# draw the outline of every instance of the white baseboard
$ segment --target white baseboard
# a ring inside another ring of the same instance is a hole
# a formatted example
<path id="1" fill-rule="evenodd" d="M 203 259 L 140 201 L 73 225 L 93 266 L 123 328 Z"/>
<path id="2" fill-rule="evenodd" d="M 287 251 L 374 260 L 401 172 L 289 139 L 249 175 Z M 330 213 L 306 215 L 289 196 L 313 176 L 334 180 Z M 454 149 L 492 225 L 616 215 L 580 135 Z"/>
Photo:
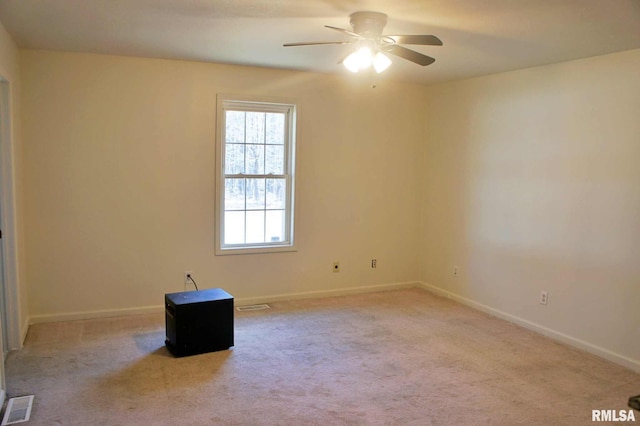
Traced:
<path id="1" fill-rule="evenodd" d="M 404 282 L 397 283 L 305 292 L 297 293 L 286 293 L 274 295 L 243 298 L 236 298 L 233 303 L 238 306 L 302 299 L 340 296 L 401 289 L 415 287 L 419 287 L 438 295 L 449 298 L 472 308 L 485 312 L 569 345 L 619 364 L 636 372 L 640 372 L 640 361 L 621 355 L 579 339 L 502 311 L 423 282 Z M 29 318 L 22 331 L 24 341 L 29 325 L 52 322 L 102 318 L 158 313 L 163 312 L 163 305 L 107 310 L 84 311 L 68 313 L 43 315 L 36 315 Z"/>
<path id="2" fill-rule="evenodd" d="M 286 293 L 269 296 L 265 296 L 235 299 L 234 301 L 236 306 L 278 302 L 281 301 L 340 296 L 375 292 L 380 291 L 384 291 L 415 287 L 419 286 L 418 282 L 408 282 L 387 284 L 345 288 L 339 289 L 314 291 L 298 293 Z"/>
<path id="3" fill-rule="evenodd" d="M 624 356 L 582 340 L 505 312 L 464 297 L 429 284 L 422 282 L 418 285 L 424 289 L 438 295 L 449 298 L 470 307 L 508 321 L 551 338 L 558 341 L 585 351 L 640 373 L 640 361 Z"/>
<path id="4" fill-rule="evenodd" d="M 345 288 L 341 289 L 325 290 L 296 293 L 286 293 L 274 295 L 243 298 L 234 298 L 234 305 L 239 306 L 263 303 L 271 303 L 280 301 L 327 297 L 392 290 L 415 287 L 419 286 L 418 281 L 366 286 Z M 83 311 L 67 313 L 37 315 L 31 316 L 28 320 L 28 325 L 44 323 L 90 319 L 115 317 L 135 315 L 157 313 L 164 311 L 164 305 L 155 305 L 142 307 L 106 310 Z M 26 338 L 26 329 L 24 333 Z"/>
<path id="5" fill-rule="evenodd" d="M 29 325 L 43 323 L 78 320 L 88 319 L 105 318 L 125 316 L 145 314 L 162 312 L 164 309 L 164 305 L 155 305 L 153 306 L 106 310 L 83 311 L 67 313 L 55 314 L 34 315 L 29 318 Z"/>

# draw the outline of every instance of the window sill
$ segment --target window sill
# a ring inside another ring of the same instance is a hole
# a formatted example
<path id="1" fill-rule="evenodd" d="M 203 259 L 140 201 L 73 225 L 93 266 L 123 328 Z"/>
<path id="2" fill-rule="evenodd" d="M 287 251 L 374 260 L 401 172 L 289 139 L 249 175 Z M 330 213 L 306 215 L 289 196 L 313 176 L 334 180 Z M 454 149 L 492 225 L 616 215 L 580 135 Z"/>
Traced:
<path id="1" fill-rule="evenodd" d="M 285 246 L 266 246 L 250 247 L 228 248 L 216 248 L 215 253 L 216 256 L 232 255 L 255 254 L 280 253 L 278 252 L 293 252 L 297 251 L 297 247 L 294 245 L 287 245 Z"/>

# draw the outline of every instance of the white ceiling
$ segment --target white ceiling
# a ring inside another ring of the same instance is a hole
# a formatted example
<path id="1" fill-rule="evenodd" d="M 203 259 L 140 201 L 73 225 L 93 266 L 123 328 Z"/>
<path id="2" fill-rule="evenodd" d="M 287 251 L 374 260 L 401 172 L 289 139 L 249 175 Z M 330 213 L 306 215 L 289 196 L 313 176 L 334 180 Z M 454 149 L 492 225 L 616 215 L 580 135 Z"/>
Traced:
<path id="1" fill-rule="evenodd" d="M 19 47 L 202 61 L 334 73 L 349 73 L 336 63 L 348 53 L 349 46 L 337 45 L 298 47 L 281 47 L 286 42 L 348 40 L 340 33 L 323 27 L 327 25 L 350 29 L 349 16 L 353 11 L 370 10 L 386 13 L 389 19 L 384 34 L 435 34 L 443 41 L 444 46 L 405 46 L 436 58 L 434 65 L 422 67 L 396 57 L 393 64 L 383 77 L 428 84 L 640 48 L 640 0 L 397 0 L 391 1 L 359 0 L 0 0 L 0 20 Z"/>

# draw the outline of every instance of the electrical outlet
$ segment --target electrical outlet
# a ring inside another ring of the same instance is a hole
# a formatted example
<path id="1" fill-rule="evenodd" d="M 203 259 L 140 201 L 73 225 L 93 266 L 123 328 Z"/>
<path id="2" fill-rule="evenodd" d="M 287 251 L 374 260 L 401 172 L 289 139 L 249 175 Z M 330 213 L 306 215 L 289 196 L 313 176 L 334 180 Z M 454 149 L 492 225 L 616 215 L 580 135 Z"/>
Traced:
<path id="1" fill-rule="evenodd" d="M 547 305 L 548 299 L 548 292 L 546 291 L 541 291 L 540 296 L 539 303 L 543 305 Z"/>
<path id="2" fill-rule="evenodd" d="M 371 260 L 371 268 L 377 268 L 377 258 L 376 260 L 375 258 Z"/>
<path id="3" fill-rule="evenodd" d="M 184 271 L 184 282 L 185 292 L 188 285 L 192 284 L 190 277 L 194 276 L 192 271 Z"/>
<path id="4" fill-rule="evenodd" d="M 340 272 L 340 266 L 339 262 L 333 262 L 333 272 L 335 273 Z"/>
<path id="5" fill-rule="evenodd" d="M 453 269 L 453 276 L 458 276 L 459 272 L 459 270 L 458 266 L 454 266 Z"/>

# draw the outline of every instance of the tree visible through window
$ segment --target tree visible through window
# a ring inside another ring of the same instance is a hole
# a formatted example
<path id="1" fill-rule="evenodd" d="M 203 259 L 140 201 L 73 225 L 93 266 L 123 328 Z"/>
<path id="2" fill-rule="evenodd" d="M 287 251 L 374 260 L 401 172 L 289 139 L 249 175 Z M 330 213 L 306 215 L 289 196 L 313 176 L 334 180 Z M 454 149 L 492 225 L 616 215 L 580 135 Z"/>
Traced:
<path id="1" fill-rule="evenodd" d="M 295 105 L 289 104 L 269 103 L 219 98 L 219 125 L 218 146 L 220 177 L 223 184 L 218 186 L 218 251 L 237 251 L 241 249 L 261 249 L 268 248 L 291 249 L 293 245 L 293 192 Z"/>

